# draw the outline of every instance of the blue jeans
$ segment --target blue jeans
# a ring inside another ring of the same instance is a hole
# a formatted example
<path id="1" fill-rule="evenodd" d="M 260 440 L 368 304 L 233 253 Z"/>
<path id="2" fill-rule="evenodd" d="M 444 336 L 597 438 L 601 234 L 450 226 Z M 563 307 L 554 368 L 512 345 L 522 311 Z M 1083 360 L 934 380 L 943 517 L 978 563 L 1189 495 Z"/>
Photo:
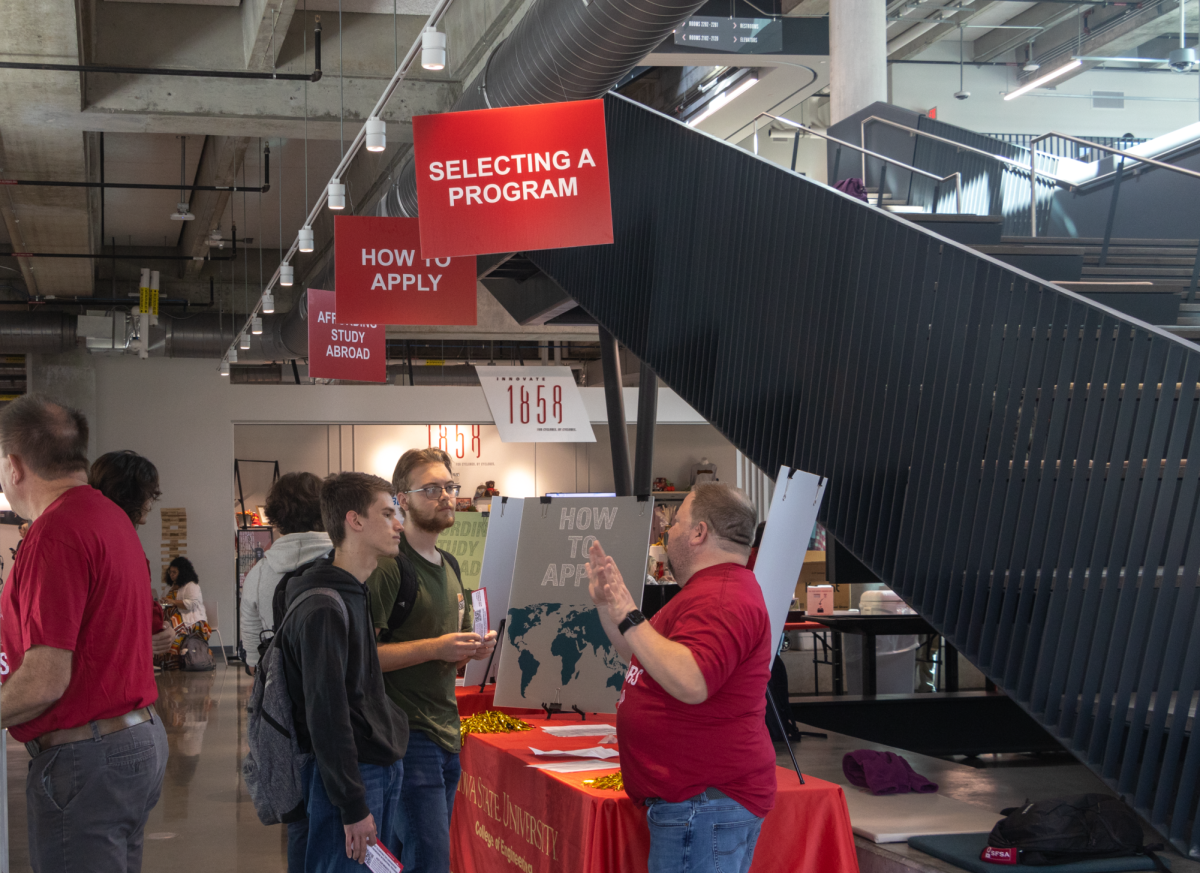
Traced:
<path id="1" fill-rule="evenodd" d="M 411 731 L 404 761 L 406 773 L 401 794 L 400 814 L 397 826 L 402 847 L 400 858 L 406 873 L 447 873 L 449 869 L 449 830 L 454 799 L 461 772 L 459 754 L 448 752 L 420 731 Z"/>
<path id="2" fill-rule="evenodd" d="M 287 831 L 287 873 L 304 873 L 308 834 L 308 819 L 306 817 L 294 822 L 289 823 L 284 826 Z"/>
<path id="3" fill-rule="evenodd" d="M 659 800 L 649 800 L 647 818 L 650 834 L 649 873 L 747 873 L 750 867 L 755 846 L 763 821 L 732 799 L 726 798 L 709 799 L 703 794 L 685 801 L 670 803 Z"/>
<path id="4" fill-rule="evenodd" d="M 304 869 L 306 873 L 361 873 L 365 868 L 347 857 L 345 832 L 340 811 L 330 800 L 323 785 L 316 762 L 312 759 L 303 770 L 303 785 L 307 802 L 308 830 Z M 388 767 L 359 763 L 360 774 L 366 791 L 365 799 L 376 825 L 378 841 L 394 854 L 398 854 L 399 844 L 394 825 L 396 819 L 404 773 L 403 760 Z"/>

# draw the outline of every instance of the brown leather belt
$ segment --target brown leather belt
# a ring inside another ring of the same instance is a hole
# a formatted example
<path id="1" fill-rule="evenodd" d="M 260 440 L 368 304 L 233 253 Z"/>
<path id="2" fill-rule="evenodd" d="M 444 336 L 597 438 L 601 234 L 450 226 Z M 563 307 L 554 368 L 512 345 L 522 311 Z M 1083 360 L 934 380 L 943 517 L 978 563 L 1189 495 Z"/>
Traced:
<path id="1" fill-rule="evenodd" d="M 25 744 L 30 754 L 34 756 L 50 748 L 70 743 L 96 739 L 152 720 L 157 715 L 152 705 L 116 717 L 94 721 L 77 727 L 49 732 Z"/>

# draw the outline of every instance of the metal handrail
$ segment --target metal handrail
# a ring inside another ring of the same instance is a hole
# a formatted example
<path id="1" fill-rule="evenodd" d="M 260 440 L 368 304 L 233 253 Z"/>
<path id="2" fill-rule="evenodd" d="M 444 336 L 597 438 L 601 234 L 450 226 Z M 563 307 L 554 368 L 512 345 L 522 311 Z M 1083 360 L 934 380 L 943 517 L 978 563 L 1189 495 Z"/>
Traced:
<path id="1" fill-rule="evenodd" d="M 1193 171 L 1124 150 L 1105 146 L 1080 138 L 1055 132 L 1051 132 L 1032 139 L 1030 144 L 1031 160 L 1028 170 L 1031 178 L 1031 236 L 1037 237 L 1036 210 L 1036 181 L 1038 174 L 1033 156 L 1034 152 L 1033 145 L 1051 137 L 1056 137 L 1079 144 L 1089 146 L 1105 152 L 1117 155 L 1164 169 L 1170 170 L 1200 179 L 1200 172 Z M 1123 161 L 1119 172 L 1123 172 Z"/>
<path id="2" fill-rule="evenodd" d="M 878 116 L 872 116 L 863 120 L 860 125 L 860 135 L 864 144 L 866 125 L 871 122 L 877 122 L 923 137 L 963 150 L 1010 165 L 1014 169 L 1027 173 L 1029 168 L 1024 164 L 1014 159 L 999 155 L 915 128 Z M 1072 185 L 1070 181 L 1052 173 L 1044 172 L 1040 175 L 1053 179 L 1057 183 L 1063 185 Z M 1057 160 L 1060 156 L 1044 152 L 1037 152 L 1030 146 L 1031 157 L 1037 154 Z M 865 180 L 865 157 L 863 163 L 863 172 Z"/>
<path id="3" fill-rule="evenodd" d="M 754 118 L 754 153 L 758 155 L 758 119 L 764 117 L 772 119 L 839 145 L 853 149 L 862 153 L 864 157 L 869 156 L 933 180 L 938 186 L 942 183 L 953 179 L 955 183 L 956 203 L 956 212 L 961 213 L 961 173 L 958 172 L 942 177 L 907 164 L 899 160 L 880 154 L 820 132 L 800 123 L 766 112 L 761 112 Z M 883 194 L 883 185 L 880 185 L 879 201 L 881 205 Z M 934 211 L 936 211 L 936 193 L 935 189 Z M 792 169 L 794 170 L 794 156 Z"/>

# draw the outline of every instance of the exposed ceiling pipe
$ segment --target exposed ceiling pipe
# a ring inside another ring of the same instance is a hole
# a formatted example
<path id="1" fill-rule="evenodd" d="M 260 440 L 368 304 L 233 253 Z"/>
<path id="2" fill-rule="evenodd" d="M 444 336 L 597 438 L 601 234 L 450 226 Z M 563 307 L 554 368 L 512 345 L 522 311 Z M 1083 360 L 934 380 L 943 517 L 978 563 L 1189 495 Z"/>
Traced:
<path id="1" fill-rule="evenodd" d="M 22 238 L 19 233 L 19 227 L 11 206 L 11 197 L 9 204 L 0 204 L 0 215 L 3 219 L 10 239 L 15 245 Z M 31 266 L 28 261 L 18 259 L 18 264 L 25 282 L 27 292 L 30 296 L 37 294 L 37 283 Z"/>
<path id="2" fill-rule="evenodd" d="M 598 98 L 605 94 L 678 26 L 704 5 L 696 0 L 592 0 L 588 2 L 563 2 L 559 0 L 536 0 L 508 38 L 494 49 L 480 74 L 465 88 L 462 96 L 450 112 Z M 411 155 L 398 180 L 380 201 L 379 214 L 386 216 L 415 216 L 418 212 L 414 168 Z"/>
<path id="3" fill-rule="evenodd" d="M 318 16 L 318 22 L 315 28 L 315 44 L 314 69 L 311 74 L 294 73 L 214 70 L 197 70 L 130 67 L 88 64 L 54 64 L 0 61 L 0 69 L 10 69 L 88 73 L 109 73 L 114 74 L 246 79 L 258 80 L 301 81 L 318 82 L 322 79 L 321 60 L 321 29 Z"/>
<path id="4" fill-rule="evenodd" d="M 235 260 L 237 255 L 237 246 L 236 225 L 232 225 L 232 241 L 231 254 L 226 257 L 220 257 L 210 254 L 203 256 L 177 255 L 150 255 L 140 254 L 120 255 L 115 252 L 115 244 L 112 251 L 100 254 L 80 253 L 33 252 L 15 251 L 4 253 L 0 252 L 0 258 L 9 257 L 16 259 L 22 264 L 28 259 L 37 258 L 95 259 L 96 258 L 129 260 L 178 261 L 228 261 Z M 10 237 L 15 238 L 10 225 Z M 31 290 L 31 297 L 36 293 Z"/>

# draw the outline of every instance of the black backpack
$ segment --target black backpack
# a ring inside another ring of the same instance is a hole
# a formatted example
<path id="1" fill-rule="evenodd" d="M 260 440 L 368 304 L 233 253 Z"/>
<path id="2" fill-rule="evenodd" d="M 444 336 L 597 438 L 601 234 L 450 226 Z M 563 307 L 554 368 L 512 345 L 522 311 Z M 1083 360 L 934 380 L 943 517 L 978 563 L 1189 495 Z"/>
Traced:
<path id="1" fill-rule="evenodd" d="M 1159 869 L 1165 869 L 1152 850 L 1160 847 L 1145 847 L 1141 825 L 1135 814 L 1119 799 L 1103 794 L 1086 794 L 1069 797 L 1028 803 L 1021 807 L 1001 810 L 1007 816 L 995 825 L 987 840 L 988 847 L 1018 849 L 1020 864 L 1039 866 L 1103 858 L 1149 855 Z"/>
<path id="2" fill-rule="evenodd" d="M 402 626 L 414 608 L 419 582 L 415 566 L 407 556 L 401 553 L 396 558 L 401 578 L 401 584 L 389 618 L 386 631 L 381 633 L 378 641 L 382 643 L 390 641 L 391 634 Z M 333 550 L 312 561 L 306 563 L 283 575 L 277 584 L 272 600 L 273 625 L 277 628 L 286 612 L 286 586 L 293 577 L 300 576 L 320 562 L 329 563 L 333 558 Z M 438 549 L 447 565 L 452 568 L 461 586 L 461 570 L 457 559 L 447 551 Z M 264 654 L 272 636 L 264 630 L 259 645 L 260 657 Z"/>

